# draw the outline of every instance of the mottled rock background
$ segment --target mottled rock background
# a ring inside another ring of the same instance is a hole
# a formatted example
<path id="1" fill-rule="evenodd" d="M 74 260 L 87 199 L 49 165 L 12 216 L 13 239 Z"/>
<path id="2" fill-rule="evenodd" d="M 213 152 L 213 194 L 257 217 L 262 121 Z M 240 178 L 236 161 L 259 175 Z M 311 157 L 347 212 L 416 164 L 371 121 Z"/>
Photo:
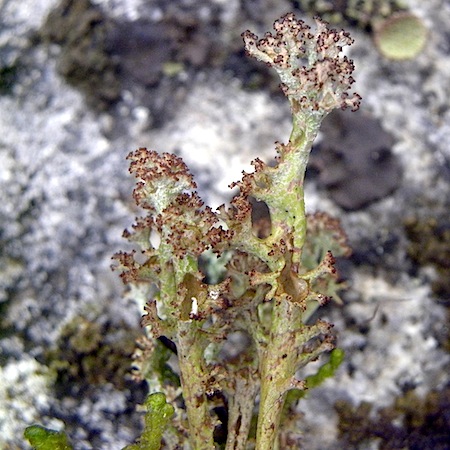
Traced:
<path id="1" fill-rule="evenodd" d="M 244 57 L 240 33 L 248 27 L 260 34 L 270 28 L 273 20 L 289 10 L 310 21 L 307 1 L 269 0 L 95 0 L 89 1 L 0 0 L 0 449 L 28 449 L 22 438 L 23 428 L 35 422 L 57 429 L 65 427 L 78 449 L 121 449 L 139 434 L 141 416 L 135 410 L 146 394 L 145 387 L 128 380 L 129 356 L 139 329 L 140 307 L 122 298 L 123 287 L 109 267 L 111 254 L 126 247 L 120 235 L 137 214 L 131 199 L 132 182 L 124 156 L 139 146 L 181 154 L 196 175 L 201 195 L 214 208 L 231 197 L 228 186 L 255 157 L 272 160 L 275 140 L 287 141 L 290 124 L 288 106 L 278 91 L 276 78 L 263 66 Z M 356 66 L 356 90 L 363 96 L 363 106 L 358 114 L 329 116 L 315 150 L 307 182 L 307 210 L 326 210 L 341 219 L 353 248 L 353 257 L 339 265 L 349 284 L 342 307 L 330 304 L 320 313 L 333 322 L 347 358 L 335 378 L 309 394 L 300 407 L 305 415 L 299 430 L 304 448 L 447 448 L 450 412 L 449 383 L 450 228 L 449 217 L 450 191 L 450 2 L 446 0 L 407 0 L 404 6 L 422 19 L 430 34 L 425 50 L 414 60 L 393 62 L 382 58 L 374 46 L 371 27 L 341 14 L 342 24 L 357 41 L 348 51 Z"/>

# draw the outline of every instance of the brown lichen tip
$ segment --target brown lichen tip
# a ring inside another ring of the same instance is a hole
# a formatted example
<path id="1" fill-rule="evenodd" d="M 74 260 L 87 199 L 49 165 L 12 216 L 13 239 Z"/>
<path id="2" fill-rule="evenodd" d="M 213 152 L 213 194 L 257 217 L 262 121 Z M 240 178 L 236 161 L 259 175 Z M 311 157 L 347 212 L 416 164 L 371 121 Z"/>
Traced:
<path id="1" fill-rule="evenodd" d="M 155 151 L 139 148 L 135 152 L 131 152 L 126 158 L 131 161 L 129 171 L 139 180 L 133 193 L 134 198 L 138 206 L 147 209 L 153 210 L 157 213 L 161 213 L 180 194 L 185 191 L 189 191 L 196 188 L 193 178 L 186 165 L 181 158 L 169 153 L 164 153 L 160 154 Z"/>
<path id="2" fill-rule="evenodd" d="M 159 230 L 166 228 L 167 232 L 166 237 L 166 244 L 171 246 L 174 255 L 182 259 L 188 254 L 198 256 L 212 246 L 226 237 L 226 233 L 220 228 L 213 227 L 219 221 L 214 212 L 208 207 L 203 207 L 203 202 L 195 192 L 191 194 L 182 193 L 178 196 L 173 203 L 164 210 L 164 214 L 161 214 L 156 217 L 155 222 Z"/>
<path id="3" fill-rule="evenodd" d="M 339 31 L 328 27 L 328 23 L 317 17 L 315 19 L 317 29 L 315 34 L 311 33 L 311 28 L 304 21 L 296 19 L 294 13 L 288 13 L 274 23 L 275 34 L 268 33 L 261 39 L 247 29 L 242 35 L 247 53 L 277 70 L 281 80 L 283 92 L 289 99 L 294 110 L 307 109 L 321 113 L 326 113 L 336 108 L 344 108 L 351 107 L 353 111 L 358 109 L 361 98 L 356 92 L 350 97 L 347 91 L 354 82 L 352 75 L 354 69 L 353 61 L 341 55 L 343 47 L 353 44 L 353 40 L 348 33 L 343 30 Z"/>

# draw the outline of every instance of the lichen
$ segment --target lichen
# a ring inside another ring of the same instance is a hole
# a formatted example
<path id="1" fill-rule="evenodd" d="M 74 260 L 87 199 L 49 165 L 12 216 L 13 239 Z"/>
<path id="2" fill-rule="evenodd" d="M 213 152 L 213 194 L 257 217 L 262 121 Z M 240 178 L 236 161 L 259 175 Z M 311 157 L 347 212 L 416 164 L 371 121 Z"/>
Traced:
<path id="1" fill-rule="evenodd" d="M 359 95 L 349 93 L 352 83 L 353 62 L 341 54 L 342 48 L 353 42 L 348 33 L 328 28 L 326 23 L 316 18 L 316 31 L 290 13 L 274 22 L 274 33 L 268 33 L 261 39 L 249 31 L 242 34 L 248 54 L 274 68 L 280 77 L 282 90 L 289 101 L 293 118 L 293 127 L 288 144 L 276 143 L 276 165 L 270 166 L 258 158 L 253 161 L 254 171 L 243 175 L 241 180 L 230 185 L 239 189 L 228 208 L 223 205 L 215 211 L 205 205 L 196 191 L 196 185 L 185 163 L 176 155 L 141 148 L 129 154 L 130 172 L 138 179 L 133 195 L 137 205 L 147 214 L 123 234 L 138 249 L 115 254 L 116 268 L 138 302 L 146 303 L 143 321 L 148 337 L 138 359 L 141 372 L 152 388 L 166 393 L 175 408 L 176 429 L 181 436 L 188 434 L 191 448 L 210 450 L 221 427 L 219 409 L 225 406 L 228 414 L 226 449 L 246 449 L 253 418 L 254 401 L 258 394 L 260 398 L 255 444 L 259 450 L 277 448 L 285 397 L 290 390 L 303 390 L 307 384 L 296 375 L 304 366 L 334 348 L 333 325 L 322 320 L 309 324 L 310 313 L 337 295 L 341 286 L 335 267 L 335 256 L 348 255 L 349 249 L 338 221 L 323 213 L 306 216 L 304 199 L 304 178 L 309 155 L 322 120 L 335 108 L 357 110 L 360 100 Z M 175 402 L 178 391 L 166 384 L 157 373 L 144 369 L 155 367 L 153 340 L 162 337 L 171 341 L 176 347 L 184 409 Z M 211 251 L 225 259 L 224 274 L 214 277 L 200 270 L 201 257 Z M 232 358 L 226 357 L 225 342 L 236 333 L 246 336 L 248 346 Z M 253 205 L 258 203 L 266 208 L 265 217 L 253 214 Z M 220 407 L 214 402 L 220 398 Z"/>
<path id="2" fill-rule="evenodd" d="M 395 14 L 382 22 L 375 29 L 375 40 L 377 47 L 382 55 L 391 60 L 403 60 L 412 59 L 419 55 L 424 48 L 427 41 L 428 31 L 422 20 L 410 13 L 405 12 Z"/>
<path id="3" fill-rule="evenodd" d="M 311 14 L 320 16 L 334 24 L 346 24 L 359 27 L 372 35 L 379 52 L 388 59 L 397 60 L 413 59 L 423 50 L 427 36 L 427 30 L 422 20 L 409 11 L 405 2 L 396 0 L 343 0 L 339 1 L 327 0 L 299 0 L 300 7 Z"/>

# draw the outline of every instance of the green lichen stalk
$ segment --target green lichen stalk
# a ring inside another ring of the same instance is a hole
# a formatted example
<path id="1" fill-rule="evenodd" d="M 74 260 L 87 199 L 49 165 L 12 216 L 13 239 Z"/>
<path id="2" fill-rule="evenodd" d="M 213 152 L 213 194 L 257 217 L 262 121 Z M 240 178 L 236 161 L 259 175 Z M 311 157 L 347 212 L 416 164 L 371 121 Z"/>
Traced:
<path id="1" fill-rule="evenodd" d="M 275 34 L 267 33 L 262 40 L 248 31 L 242 34 L 248 54 L 272 66 L 279 73 L 282 88 L 290 103 L 293 119 L 293 128 L 288 144 L 277 143 L 277 164 L 272 168 L 259 159 L 254 160 L 254 173 L 244 173 L 241 181 L 231 184 L 240 190 L 228 209 L 223 205 L 216 213 L 204 205 L 196 192 L 194 180 L 181 158 L 165 153 L 161 154 L 141 148 L 128 156 L 131 162 L 130 171 L 139 179 L 133 195 L 137 204 L 147 212 L 125 236 L 140 247 L 141 252 L 120 253 L 115 256 L 123 281 L 133 287 L 133 295 L 146 303 L 143 323 L 148 333 L 147 349 L 140 349 L 140 366 L 155 369 L 164 358 L 155 354 L 160 347 L 150 343 L 163 336 L 176 346 L 183 403 L 179 402 L 177 388 L 154 371 L 140 370 L 152 389 L 163 391 L 175 407 L 174 423 L 166 440 L 166 448 L 178 448 L 188 435 L 191 449 L 213 450 L 217 442 L 217 429 L 225 427 L 216 411 L 227 408 L 228 416 L 225 449 L 245 449 L 250 442 L 259 450 L 279 449 L 279 435 L 283 432 L 281 420 L 287 391 L 305 388 L 307 383 L 296 377 L 299 369 L 334 348 L 332 325 L 320 320 L 313 324 L 306 324 L 312 311 L 336 295 L 339 287 L 333 257 L 348 254 L 349 250 L 338 222 L 324 213 L 306 216 L 303 184 L 309 154 L 323 118 L 335 108 L 358 108 L 360 99 L 357 94 L 350 96 L 348 91 L 352 83 L 353 62 L 341 55 L 342 47 L 353 42 L 346 32 L 327 28 L 327 24 L 316 18 L 316 32 L 289 13 L 274 23 Z M 222 269 L 224 275 L 216 284 L 207 284 L 208 274 L 200 271 L 199 260 L 213 251 L 225 265 Z M 263 232 L 258 234 L 252 216 L 252 203 L 254 199 L 265 203 L 269 212 Z M 227 350 L 227 339 L 238 334 L 249 343 L 237 355 L 231 356 Z M 250 437 L 255 398 L 260 394 L 256 437 Z"/>
<path id="2" fill-rule="evenodd" d="M 247 30 L 243 35 L 246 49 L 249 54 L 275 68 L 280 77 L 283 91 L 289 100 L 293 117 L 293 128 L 288 145 L 278 145 L 279 158 L 276 168 L 265 167 L 260 161 L 255 166 L 255 173 L 248 176 L 241 185 L 241 195 L 252 196 L 268 205 L 270 213 L 272 228 L 271 236 L 261 243 L 261 247 L 267 246 L 268 264 L 272 271 L 266 281 L 271 287 L 267 300 L 273 301 L 272 320 L 269 339 L 261 361 L 261 395 L 257 437 L 258 449 L 274 449 L 285 397 L 288 390 L 300 387 L 295 375 L 298 369 L 322 353 L 333 348 L 329 335 L 330 325 L 322 322 L 312 326 L 305 325 L 303 315 L 308 302 L 315 299 L 320 303 L 324 301 L 323 294 L 314 292 L 311 287 L 313 281 L 328 274 L 334 275 L 333 256 L 328 252 L 315 271 L 303 273 L 301 258 L 306 236 L 307 220 L 305 211 L 303 181 L 310 152 L 323 118 L 334 109 L 350 107 L 354 110 L 358 109 L 360 98 L 357 94 L 350 98 L 347 92 L 354 80 L 351 75 L 354 68 L 352 61 L 340 55 L 343 46 L 353 42 L 346 32 L 327 29 L 326 23 L 316 18 L 316 34 L 311 33 L 310 27 L 303 22 L 296 20 L 293 14 L 288 14 L 274 23 L 275 34 L 267 33 L 262 40 Z M 323 342 L 306 356 L 303 349 L 308 340 L 317 336 L 324 336 Z"/>

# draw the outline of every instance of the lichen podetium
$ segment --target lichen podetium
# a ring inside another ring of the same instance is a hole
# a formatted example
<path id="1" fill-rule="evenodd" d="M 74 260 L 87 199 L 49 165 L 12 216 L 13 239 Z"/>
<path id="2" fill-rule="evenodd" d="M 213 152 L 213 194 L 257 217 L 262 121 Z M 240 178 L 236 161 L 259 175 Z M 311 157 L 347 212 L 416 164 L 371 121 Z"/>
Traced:
<path id="1" fill-rule="evenodd" d="M 287 144 L 276 143 L 277 161 L 273 168 L 259 159 L 253 160 L 254 173 L 243 173 L 243 179 L 231 185 L 240 190 L 227 209 L 224 205 L 215 211 L 204 205 L 195 190 L 196 185 L 184 162 L 177 156 L 140 148 L 128 156 L 131 171 L 139 181 L 134 192 L 136 203 L 147 212 L 125 236 L 140 248 L 141 253 L 119 253 L 114 256 L 123 281 L 132 286 L 132 295 L 146 304 L 143 322 L 147 333 L 146 348 L 140 348 L 139 366 L 142 377 L 147 379 L 152 390 L 164 392 L 175 408 L 174 424 L 166 430 L 165 448 L 176 448 L 188 437 L 192 450 L 215 449 L 218 428 L 227 426 L 225 449 L 245 449 L 252 440 L 258 450 L 278 449 L 283 432 L 282 414 L 287 392 L 293 389 L 305 389 L 305 382 L 297 378 L 298 370 L 335 347 L 331 324 L 321 320 L 310 325 L 306 321 L 311 311 L 337 295 L 339 284 L 334 266 L 334 257 L 350 253 L 338 221 L 323 213 L 306 216 L 304 198 L 304 177 L 310 151 L 323 118 L 336 107 L 358 109 L 360 98 L 357 94 L 349 95 L 354 67 L 352 61 L 340 54 L 343 47 L 353 42 L 346 32 L 331 29 L 318 18 L 315 32 L 291 13 L 274 22 L 274 34 L 267 33 L 261 40 L 249 31 L 242 33 L 247 53 L 274 68 L 280 76 L 282 89 L 290 103 L 293 120 L 292 132 Z M 180 390 L 154 369 L 161 358 L 153 341 L 164 336 L 176 345 L 183 402 L 179 401 Z M 212 283 L 198 262 L 211 250 L 224 264 L 222 278 Z M 255 232 L 251 202 L 255 199 L 266 204 L 269 213 L 266 219 L 267 232 L 262 236 Z M 226 350 L 227 337 L 239 334 L 248 344 L 232 357 Z M 256 436 L 250 433 L 257 395 L 259 399 Z M 219 408 L 227 409 L 228 421 L 221 424 Z M 158 244 L 152 244 L 154 235 L 158 235 Z"/>

